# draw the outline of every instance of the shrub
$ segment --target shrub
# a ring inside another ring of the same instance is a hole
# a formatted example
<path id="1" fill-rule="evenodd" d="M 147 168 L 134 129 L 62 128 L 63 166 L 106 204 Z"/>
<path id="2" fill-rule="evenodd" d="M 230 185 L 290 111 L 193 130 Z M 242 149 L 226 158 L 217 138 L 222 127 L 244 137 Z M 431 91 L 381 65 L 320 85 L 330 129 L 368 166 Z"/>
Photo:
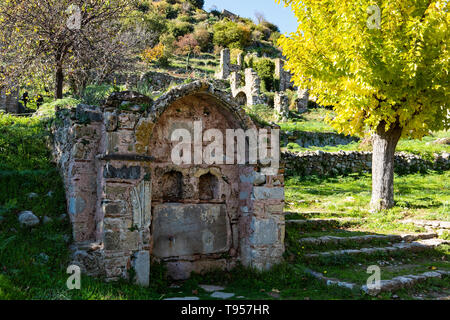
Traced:
<path id="1" fill-rule="evenodd" d="M 194 38 L 198 43 L 202 51 L 210 51 L 208 50 L 212 48 L 211 40 L 212 36 L 210 32 L 205 28 L 201 27 L 201 28 L 196 29 L 194 33 Z"/>
<path id="2" fill-rule="evenodd" d="M 278 47 L 278 39 L 280 38 L 281 34 L 278 32 L 273 32 L 270 37 L 269 40 L 273 45 L 273 46 Z"/>
<path id="3" fill-rule="evenodd" d="M 187 22 L 175 21 L 169 23 L 169 32 L 176 38 L 178 38 L 190 33 L 194 31 L 194 27 L 191 23 Z"/>
<path id="4" fill-rule="evenodd" d="M 231 49 L 230 53 L 230 57 L 231 63 L 236 64 L 237 64 L 237 58 L 239 54 L 243 53 L 243 50 L 236 48 L 232 49 Z"/>
<path id="5" fill-rule="evenodd" d="M 164 51 L 164 47 L 161 43 L 152 48 L 148 48 L 143 51 L 142 56 L 143 61 L 148 64 L 151 64 L 163 57 Z"/>
<path id="6" fill-rule="evenodd" d="M 204 2 L 206 1 L 202 0 L 188 0 L 191 4 L 197 8 L 202 9 L 204 5 Z"/>
<path id="7" fill-rule="evenodd" d="M 219 22 L 214 25 L 214 36 L 213 41 L 215 45 L 224 47 L 235 48 L 243 49 L 249 45 L 251 40 L 251 31 L 249 27 L 245 25 L 236 23 L 226 19 L 220 22 Z"/>
<path id="8" fill-rule="evenodd" d="M 164 34 L 160 37 L 160 42 L 164 47 L 163 56 L 159 59 L 158 63 L 162 66 L 167 66 L 169 65 L 169 61 L 173 56 L 173 54 L 175 50 L 175 45 L 176 39 L 172 34 L 168 33 Z"/>
<path id="9" fill-rule="evenodd" d="M 93 105 L 101 105 L 106 98 L 108 98 L 111 93 L 115 92 L 120 91 L 125 88 L 119 87 L 115 85 L 107 84 L 102 84 L 100 85 L 90 85 L 86 87 L 83 92 L 81 99 L 84 104 Z"/>

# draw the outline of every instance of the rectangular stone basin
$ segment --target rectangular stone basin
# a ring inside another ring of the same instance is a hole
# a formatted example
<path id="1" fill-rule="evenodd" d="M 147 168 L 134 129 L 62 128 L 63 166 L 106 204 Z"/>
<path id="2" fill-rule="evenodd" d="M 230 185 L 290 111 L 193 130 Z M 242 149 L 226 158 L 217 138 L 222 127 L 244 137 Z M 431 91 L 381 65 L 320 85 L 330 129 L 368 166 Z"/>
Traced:
<path id="1" fill-rule="evenodd" d="M 226 211 L 226 205 L 222 204 L 192 204 L 167 203 L 154 206 L 154 217 L 152 225 L 154 244 L 153 251 L 153 255 L 160 258 L 166 258 L 184 256 L 188 256 L 198 254 L 209 254 L 227 252 L 230 248 L 231 240 L 231 236 L 229 220 Z"/>

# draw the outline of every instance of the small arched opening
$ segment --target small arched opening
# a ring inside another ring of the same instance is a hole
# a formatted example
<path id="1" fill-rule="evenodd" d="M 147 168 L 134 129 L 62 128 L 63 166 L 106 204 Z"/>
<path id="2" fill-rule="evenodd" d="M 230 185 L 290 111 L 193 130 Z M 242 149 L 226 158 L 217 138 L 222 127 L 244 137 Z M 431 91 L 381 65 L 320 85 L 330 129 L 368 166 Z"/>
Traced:
<path id="1" fill-rule="evenodd" d="M 240 106 L 246 106 L 247 104 L 247 97 L 245 93 L 243 92 L 241 92 L 237 94 L 235 98 L 236 99 L 236 103 Z"/>
<path id="2" fill-rule="evenodd" d="M 181 173 L 177 171 L 171 171 L 164 174 L 161 181 L 162 189 L 163 200 L 167 202 L 174 202 L 178 201 L 182 199 L 183 189 L 183 177 Z"/>
<path id="3" fill-rule="evenodd" d="M 218 199 L 219 197 L 219 183 L 218 178 L 210 173 L 209 173 L 202 175 L 199 180 L 199 196 L 200 200 L 211 200 Z"/>

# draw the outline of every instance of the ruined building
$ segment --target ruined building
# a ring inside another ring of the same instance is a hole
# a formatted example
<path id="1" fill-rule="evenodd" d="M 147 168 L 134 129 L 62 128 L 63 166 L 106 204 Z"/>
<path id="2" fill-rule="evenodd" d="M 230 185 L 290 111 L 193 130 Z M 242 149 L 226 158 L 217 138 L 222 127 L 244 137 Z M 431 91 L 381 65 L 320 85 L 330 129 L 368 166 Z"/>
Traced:
<path id="1" fill-rule="evenodd" d="M 12 90 L 5 88 L 0 88 L 0 112 L 11 113 L 20 113 L 21 109 L 19 104 L 19 100 L 18 95 L 19 95 L 18 90 Z"/>
<path id="2" fill-rule="evenodd" d="M 282 167 L 272 175 L 264 175 L 264 164 L 251 162 L 228 164 L 176 164 L 171 156 L 175 143 L 171 138 L 174 131 L 180 128 L 196 136 L 195 121 L 201 122 L 204 130 L 215 129 L 222 133 L 229 129 L 241 130 L 259 129 L 229 95 L 217 90 L 209 82 L 197 81 L 173 89 L 154 101 L 147 97 L 133 92 L 113 93 L 101 107 L 80 105 L 70 110 L 58 110 L 54 128 L 54 154 L 63 174 L 74 240 L 72 259 L 86 274 L 103 276 L 108 280 L 129 278 L 131 273 L 138 284 L 146 286 L 150 281 L 150 261 L 154 260 L 165 264 L 171 277 L 175 279 L 185 279 L 193 272 L 204 272 L 214 268 L 229 270 L 239 262 L 246 266 L 267 269 L 281 261 L 284 250 L 285 223 L 283 214 L 284 198 L 284 180 Z M 185 143 L 190 147 L 205 147 L 210 143 L 194 140 Z"/>

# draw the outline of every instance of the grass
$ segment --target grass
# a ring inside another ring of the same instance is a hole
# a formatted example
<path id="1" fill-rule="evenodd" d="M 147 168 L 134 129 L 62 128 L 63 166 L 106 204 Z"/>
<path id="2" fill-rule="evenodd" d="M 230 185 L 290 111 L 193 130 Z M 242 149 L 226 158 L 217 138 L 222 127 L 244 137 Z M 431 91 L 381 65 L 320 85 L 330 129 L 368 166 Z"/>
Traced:
<path id="1" fill-rule="evenodd" d="M 284 131 L 298 131 L 321 132 L 331 132 L 336 133 L 336 130 L 332 128 L 329 124 L 325 122 L 326 116 L 333 116 L 333 112 L 330 110 L 322 108 L 314 108 L 303 114 L 299 115 L 299 119 L 295 121 L 288 121 L 280 124 L 281 129 Z"/>
<path id="2" fill-rule="evenodd" d="M 371 194 L 371 174 L 352 175 L 345 177 L 322 178 L 312 177 L 303 179 L 299 177 L 290 178 L 286 182 L 287 209 L 298 213 L 313 211 L 317 212 L 317 217 L 351 217 L 366 219 L 365 226 L 367 230 L 382 230 L 386 231 L 399 230 L 408 231 L 407 225 L 399 224 L 398 220 L 413 216 L 418 218 L 443 220 L 450 221 L 450 211 L 449 207 L 450 197 L 450 172 L 431 172 L 427 174 L 395 175 L 394 189 L 396 202 L 396 207 L 386 212 L 378 213 L 371 213 L 369 206 Z"/>
<path id="3" fill-rule="evenodd" d="M 48 102 L 43 104 L 37 111 L 35 115 L 36 118 L 50 118 L 54 116 L 55 114 L 55 109 L 56 107 L 63 108 L 69 108 L 74 107 L 80 103 L 81 103 L 81 101 L 77 99 L 69 97 L 61 99 L 59 99 Z"/>

